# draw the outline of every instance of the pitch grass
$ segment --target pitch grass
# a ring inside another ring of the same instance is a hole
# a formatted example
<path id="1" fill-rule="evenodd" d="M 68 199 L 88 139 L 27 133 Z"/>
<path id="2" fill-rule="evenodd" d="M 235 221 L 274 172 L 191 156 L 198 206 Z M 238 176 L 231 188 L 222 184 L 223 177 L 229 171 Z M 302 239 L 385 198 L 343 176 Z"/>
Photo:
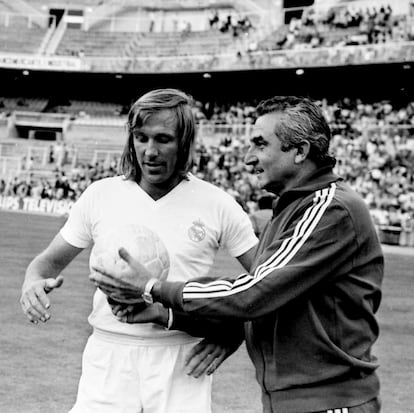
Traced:
<path id="1" fill-rule="evenodd" d="M 74 402 L 81 365 L 81 354 L 90 330 L 86 319 L 91 307 L 93 286 L 88 280 L 88 254 L 85 250 L 64 272 L 65 282 L 61 289 L 52 294 L 52 318 L 48 323 L 35 326 L 30 324 L 20 310 L 19 297 L 25 268 L 33 256 L 44 248 L 63 223 L 62 219 L 14 213 L 0 212 L 0 413 L 63 413 L 68 411 Z M 386 274 L 383 300 L 379 315 L 381 334 L 375 349 L 381 365 L 379 372 L 382 384 L 383 413 L 414 413 L 414 348 L 413 344 L 414 330 L 414 255 L 410 253 L 402 255 L 389 251 L 386 255 Z M 230 359 L 224 363 L 215 376 L 213 392 L 213 413 L 261 413 L 260 392 L 254 377 L 254 372 L 243 345 Z M 220 253 L 215 266 L 215 273 L 237 273 L 240 269 L 237 262 Z"/>

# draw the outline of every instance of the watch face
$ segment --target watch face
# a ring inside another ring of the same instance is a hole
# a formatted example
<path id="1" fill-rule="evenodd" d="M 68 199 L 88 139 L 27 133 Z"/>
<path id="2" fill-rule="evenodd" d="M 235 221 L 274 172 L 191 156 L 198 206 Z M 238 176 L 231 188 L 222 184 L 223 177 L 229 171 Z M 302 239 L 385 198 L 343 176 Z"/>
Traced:
<path id="1" fill-rule="evenodd" d="M 148 304 L 153 304 L 153 299 L 151 294 L 146 292 L 145 291 L 142 295 L 143 300 Z"/>
<path id="2" fill-rule="evenodd" d="M 142 296 L 143 300 L 148 304 L 153 304 L 153 298 L 151 292 L 152 289 L 157 279 L 153 278 L 149 280 L 145 286 L 144 289 Z"/>

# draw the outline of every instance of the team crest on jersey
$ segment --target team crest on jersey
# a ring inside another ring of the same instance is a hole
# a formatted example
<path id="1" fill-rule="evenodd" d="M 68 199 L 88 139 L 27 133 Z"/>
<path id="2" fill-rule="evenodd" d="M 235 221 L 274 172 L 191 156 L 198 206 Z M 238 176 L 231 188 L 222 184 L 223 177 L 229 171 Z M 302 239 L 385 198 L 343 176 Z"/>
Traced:
<path id="1" fill-rule="evenodd" d="M 206 234 L 205 226 L 200 219 L 197 221 L 193 221 L 193 225 L 189 228 L 188 233 L 189 237 L 192 241 L 199 242 L 200 242 L 205 238 Z"/>

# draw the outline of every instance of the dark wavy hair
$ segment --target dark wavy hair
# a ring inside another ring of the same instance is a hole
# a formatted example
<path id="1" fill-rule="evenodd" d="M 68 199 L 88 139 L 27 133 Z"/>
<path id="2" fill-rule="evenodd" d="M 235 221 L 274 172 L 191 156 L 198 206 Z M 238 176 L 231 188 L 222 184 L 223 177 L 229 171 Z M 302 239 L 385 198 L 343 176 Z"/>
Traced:
<path id="1" fill-rule="evenodd" d="M 166 88 L 153 90 L 140 97 L 132 106 L 128 114 L 127 126 L 128 138 L 121 157 L 119 169 L 126 179 L 134 180 L 138 182 L 141 176 L 141 171 L 136 156 L 134 144 L 134 130 L 142 126 L 149 117 L 162 110 L 169 109 L 175 114 L 176 122 L 177 134 L 179 138 L 178 147 L 178 155 L 176 168 L 181 178 L 185 178 L 193 163 L 193 151 L 196 131 L 195 120 L 192 110 L 193 100 L 191 96 L 177 89 Z"/>
<path id="2" fill-rule="evenodd" d="M 282 121 L 278 123 L 275 133 L 282 143 L 281 147 L 284 152 L 299 146 L 305 140 L 310 143 L 310 149 L 308 159 L 312 160 L 318 167 L 325 166 L 334 166 L 336 162 L 335 157 L 329 153 L 329 147 L 331 136 L 331 132 L 328 124 L 319 106 L 308 98 L 289 96 L 278 96 L 259 102 L 256 111 L 256 115 L 261 116 L 270 113 L 279 112 L 282 116 Z"/>

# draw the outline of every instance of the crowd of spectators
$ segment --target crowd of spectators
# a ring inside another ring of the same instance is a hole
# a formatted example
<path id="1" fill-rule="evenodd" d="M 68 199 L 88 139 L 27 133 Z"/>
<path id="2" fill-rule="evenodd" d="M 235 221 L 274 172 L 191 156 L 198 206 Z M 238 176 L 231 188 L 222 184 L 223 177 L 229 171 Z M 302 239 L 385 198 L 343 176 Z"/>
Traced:
<path id="1" fill-rule="evenodd" d="M 358 100 L 344 99 L 340 102 L 328 103 L 325 99 L 319 102 L 331 126 L 333 134 L 330 148 L 337 158 L 336 172 L 347 180 L 353 188 L 363 196 L 378 227 L 399 232 L 400 244 L 414 246 L 414 101 L 402 107 L 395 107 L 389 102 L 364 103 Z M 213 144 L 206 139 L 200 139 L 196 147 L 195 162 L 192 173 L 222 188 L 232 195 L 248 213 L 252 213 L 258 209 L 258 200 L 264 193 L 257 190 L 256 177 L 244 164 L 244 156 L 248 141 L 243 133 L 237 130 L 224 136 Z M 15 177 L 8 180 L 0 179 L 0 195 L 27 196 L 54 199 L 66 199 L 75 200 L 89 184 L 95 180 L 117 174 L 117 166 L 119 159 L 113 158 L 90 165 L 81 164 L 66 169 L 56 165 L 54 176 L 37 179 L 31 174 L 23 178 Z M 199 121 L 228 123 L 236 125 L 253 123 L 253 104 L 240 103 L 214 106 L 204 105 L 199 102 L 195 110 Z"/>
<path id="2" fill-rule="evenodd" d="M 414 18 L 406 14 L 395 14 L 391 6 L 386 3 L 364 8 L 347 1 L 347 5 L 336 6 L 329 9 L 322 9 L 318 6 L 305 8 L 301 17 L 290 19 L 289 23 L 279 27 L 271 34 L 263 37 L 265 31 L 261 32 L 261 26 L 265 26 L 264 22 L 259 23 L 244 14 L 225 13 L 213 10 L 207 21 L 208 29 L 214 32 L 232 33 L 234 40 L 233 46 L 227 46 L 220 50 L 201 50 L 195 53 L 180 54 L 180 57 L 146 55 L 142 52 L 124 59 L 105 59 L 89 57 L 84 62 L 92 70 L 100 71 L 105 70 L 149 73 L 158 72 L 205 71 L 220 70 L 235 70 L 283 67 L 309 67 L 318 66 L 411 61 L 414 55 L 414 44 L 411 48 L 409 43 L 414 40 Z M 180 31 L 188 33 L 193 30 L 187 28 Z"/>
<path id="3" fill-rule="evenodd" d="M 331 149 L 337 158 L 336 172 L 347 180 L 354 189 L 362 195 L 371 211 L 374 222 L 380 228 L 398 233 L 400 238 L 399 244 L 414 246 L 414 102 L 395 110 L 389 102 L 380 102 L 369 104 L 346 99 L 330 105 L 325 101 L 320 102 L 331 125 L 333 133 L 331 145 Z M 243 137 L 222 139 L 219 145 L 208 148 L 204 145 L 200 145 L 197 150 L 198 158 L 196 173 L 201 177 L 221 187 L 234 196 L 247 212 L 252 213 L 257 209 L 257 202 L 262 194 L 256 190 L 255 178 L 245 166 L 243 160 L 247 142 Z M 225 116 L 236 119 L 240 104 L 231 106 Z M 248 114 L 245 119 L 250 119 Z"/>
<path id="4" fill-rule="evenodd" d="M 283 49 L 302 50 L 308 48 L 361 45 L 380 44 L 389 42 L 408 41 L 414 40 L 413 21 L 405 15 L 394 15 L 391 5 L 383 5 L 378 8 L 356 9 L 351 6 L 345 6 L 332 8 L 327 11 L 321 12 L 312 7 L 306 8 L 300 18 L 292 18 L 288 25 L 274 33 L 274 42 L 265 42 L 261 43 L 262 48 L 274 50 Z"/>
<path id="5" fill-rule="evenodd" d="M 311 7 L 305 8 L 300 18 L 292 18 L 289 23 L 280 27 L 269 36 L 258 42 L 253 41 L 246 50 L 237 52 L 235 65 L 241 68 L 247 65 L 251 68 L 270 67 L 306 67 L 320 64 L 324 65 L 346 64 L 374 63 L 400 61 L 402 54 L 407 61 L 412 52 L 406 43 L 414 40 L 414 18 L 405 14 L 394 15 L 392 7 L 388 4 L 364 9 L 349 4 L 338 7 L 333 7 L 327 10 L 322 10 Z M 365 46 L 357 48 L 351 46 Z"/>
<path id="6" fill-rule="evenodd" d="M 109 164 L 103 161 L 96 162 L 95 164 L 81 164 L 69 168 L 57 167 L 51 172 L 47 171 L 44 175 L 37 176 L 32 172 L 29 171 L 22 176 L 14 176 L 7 178 L 0 178 L 0 196 L 7 196 L 30 197 L 54 200 L 60 200 L 65 199 L 75 201 L 81 194 L 92 182 L 106 177 L 115 176 L 118 172 L 118 158 L 113 158 Z"/>
<path id="7" fill-rule="evenodd" d="M 208 20 L 209 24 L 209 28 L 212 30 L 218 30 L 223 33 L 232 33 L 233 37 L 237 37 L 243 34 L 247 34 L 254 28 L 252 23 L 248 15 L 236 15 L 229 13 L 223 18 L 220 14 L 218 10 L 214 10 L 211 16 Z"/>

